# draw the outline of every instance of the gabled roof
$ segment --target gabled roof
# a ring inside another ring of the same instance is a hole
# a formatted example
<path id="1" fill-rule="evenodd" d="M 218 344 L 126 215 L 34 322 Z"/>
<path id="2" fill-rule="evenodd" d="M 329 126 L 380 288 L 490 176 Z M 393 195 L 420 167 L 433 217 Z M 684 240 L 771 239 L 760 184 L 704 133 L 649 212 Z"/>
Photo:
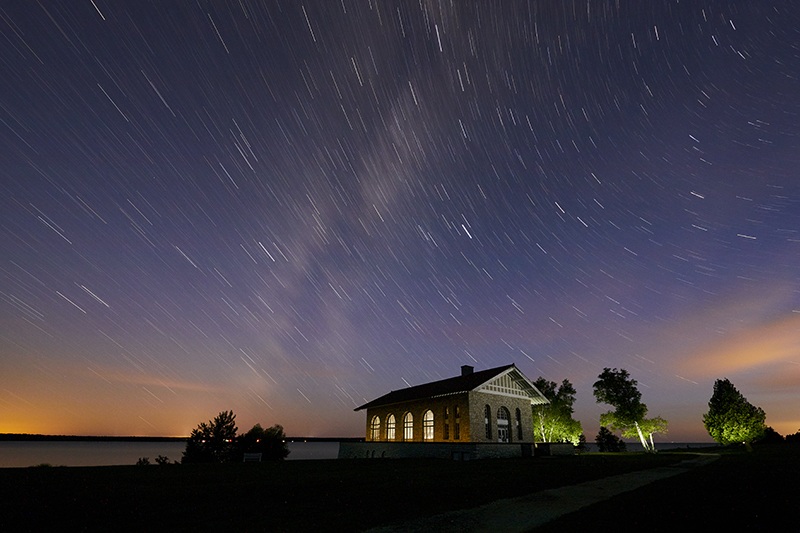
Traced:
<path id="1" fill-rule="evenodd" d="M 529 395 L 533 404 L 549 403 L 539 390 L 517 369 L 515 365 L 511 364 L 442 380 L 393 391 L 354 409 L 355 411 L 375 407 L 402 403 L 414 400 L 438 397 L 473 391 L 504 374 L 513 374 L 514 381 Z"/>

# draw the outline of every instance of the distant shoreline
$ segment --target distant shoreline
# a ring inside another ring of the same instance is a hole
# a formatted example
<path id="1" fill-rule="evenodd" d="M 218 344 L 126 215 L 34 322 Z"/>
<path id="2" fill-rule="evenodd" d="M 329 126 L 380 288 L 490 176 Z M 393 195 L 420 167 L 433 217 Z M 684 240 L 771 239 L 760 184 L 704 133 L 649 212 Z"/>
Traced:
<path id="1" fill-rule="evenodd" d="M 188 436 L 169 437 L 161 436 L 94 436 L 72 435 L 51 435 L 16 433 L 0 433 L 0 442 L 18 441 L 37 442 L 47 441 L 54 442 L 68 442 L 72 441 L 95 442 L 175 442 L 188 440 Z M 353 437 L 287 437 L 285 441 L 292 442 L 359 442 L 364 440 L 363 438 Z"/>

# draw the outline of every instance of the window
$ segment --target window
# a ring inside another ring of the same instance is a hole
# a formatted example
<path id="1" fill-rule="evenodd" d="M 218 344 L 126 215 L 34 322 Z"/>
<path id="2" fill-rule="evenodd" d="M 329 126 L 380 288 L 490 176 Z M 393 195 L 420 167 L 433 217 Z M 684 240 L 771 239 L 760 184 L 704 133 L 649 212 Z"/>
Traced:
<path id="1" fill-rule="evenodd" d="M 380 419 L 378 416 L 374 416 L 371 421 L 370 430 L 370 440 L 375 441 L 380 440 Z"/>
<path id="2" fill-rule="evenodd" d="M 407 441 L 413 440 L 413 417 L 410 412 L 406 413 L 403 419 L 403 439 Z"/>
<path id="3" fill-rule="evenodd" d="M 455 406 L 454 411 L 455 418 L 454 431 L 454 439 L 459 441 L 460 437 L 460 410 L 458 406 Z"/>
<path id="4" fill-rule="evenodd" d="M 509 420 L 510 416 L 508 409 L 504 407 L 500 407 L 497 412 L 497 442 L 506 443 L 510 442 Z"/>
<path id="5" fill-rule="evenodd" d="M 386 436 L 387 440 L 392 441 L 396 440 L 395 419 L 394 414 L 390 414 L 387 418 L 386 429 Z"/>
<path id="6" fill-rule="evenodd" d="M 434 439 L 434 415 L 431 410 L 427 410 L 423 415 L 423 440 L 429 441 Z"/>
<path id="7" fill-rule="evenodd" d="M 492 418 L 490 405 L 486 404 L 484 409 L 485 425 L 485 436 L 486 440 L 491 441 L 492 439 L 491 418 Z"/>
<path id="8" fill-rule="evenodd" d="M 517 435 L 517 439 L 521 441 L 522 439 L 523 441 L 523 434 L 521 420 L 521 412 L 519 408 L 517 408 L 515 412 L 516 423 Z"/>
<path id="9" fill-rule="evenodd" d="M 445 407 L 444 412 L 444 417 L 443 440 L 449 440 L 450 436 L 449 416 L 450 412 L 449 407 Z"/>

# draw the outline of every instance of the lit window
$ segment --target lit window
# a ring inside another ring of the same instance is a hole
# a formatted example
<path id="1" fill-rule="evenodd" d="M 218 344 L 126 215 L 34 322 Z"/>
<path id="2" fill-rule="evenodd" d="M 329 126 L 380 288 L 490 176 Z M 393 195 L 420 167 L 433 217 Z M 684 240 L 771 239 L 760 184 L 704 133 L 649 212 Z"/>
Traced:
<path id="1" fill-rule="evenodd" d="M 490 441 L 492 440 L 492 434 L 491 421 L 492 415 L 490 406 L 487 404 L 484 409 L 485 425 L 485 438 Z"/>
<path id="2" fill-rule="evenodd" d="M 378 416 L 374 416 L 371 421 L 370 431 L 371 430 L 370 440 L 375 441 L 380 440 L 380 419 Z"/>
<path id="3" fill-rule="evenodd" d="M 429 441 L 434 439 L 434 416 L 432 410 L 427 410 L 423 415 L 423 440 Z"/>
<path id="4" fill-rule="evenodd" d="M 510 442 L 511 438 L 509 427 L 509 421 L 510 415 L 507 408 L 503 407 L 500 407 L 497 412 L 497 441 L 503 443 Z"/>
<path id="5" fill-rule="evenodd" d="M 395 418 L 393 414 L 391 414 L 387 417 L 386 436 L 387 440 L 392 441 L 396 439 Z"/>
<path id="6" fill-rule="evenodd" d="M 413 417 L 411 413 L 406 413 L 403 420 L 403 439 L 407 441 L 413 440 Z"/>

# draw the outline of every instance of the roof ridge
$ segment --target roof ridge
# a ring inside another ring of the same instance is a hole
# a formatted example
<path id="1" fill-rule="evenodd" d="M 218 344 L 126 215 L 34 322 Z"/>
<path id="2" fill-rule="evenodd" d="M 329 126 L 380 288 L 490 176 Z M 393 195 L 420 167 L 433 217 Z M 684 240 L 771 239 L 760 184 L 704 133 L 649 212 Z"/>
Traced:
<path id="1" fill-rule="evenodd" d="M 388 405 L 417 399 L 433 397 L 470 391 L 503 372 L 516 367 L 514 363 L 482 370 L 407 387 L 402 389 L 394 390 L 354 409 L 356 411 L 380 405 Z"/>

